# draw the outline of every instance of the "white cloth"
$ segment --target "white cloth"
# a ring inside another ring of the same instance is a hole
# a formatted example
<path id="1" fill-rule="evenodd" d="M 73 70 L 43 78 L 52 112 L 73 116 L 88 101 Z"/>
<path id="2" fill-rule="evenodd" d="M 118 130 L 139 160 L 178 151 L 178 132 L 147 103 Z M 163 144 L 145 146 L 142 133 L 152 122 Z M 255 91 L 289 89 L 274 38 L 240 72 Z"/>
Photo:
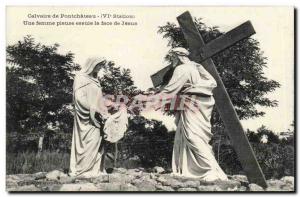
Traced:
<path id="1" fill-rule="evenodd" d="M 104 127 L 104 139 L 109 142 L 114 143 L 118 141 L 122 138 L 123 138 L 125 132 L 126 132 L 128 124 L 128 117 L 127 110 L 126 106 L 121 106 L 119 111 L 118 111 L 109 117 L 106 121 Z"/>
<path id="2" fill-rule="evenodd" d="M 200 64 L 190 61 L 189 62 L 178 66 L 175 69 L 172 77 L 168 84 L 163 89 L 161 93 L 165 95 L 173 95 L 180 94 L 184 100 L 185 106 L 184 110 L 177 111 L 176 120 L 177 129 L 175 136 L 172 160 L 172 169 L 174 174 L 187 177 L 199 178 L 206 181 L 221 180 L 226 180 L 227 176 L 220 167 L 215 159 L 212 147 L 208 144 L 212 136 L 211 129 L 211 115 L 215 101 L 212 95 L 212 91 L 216 86 L 216 81 Z M 197 108 L 193 108 L 196 104 Z"/>

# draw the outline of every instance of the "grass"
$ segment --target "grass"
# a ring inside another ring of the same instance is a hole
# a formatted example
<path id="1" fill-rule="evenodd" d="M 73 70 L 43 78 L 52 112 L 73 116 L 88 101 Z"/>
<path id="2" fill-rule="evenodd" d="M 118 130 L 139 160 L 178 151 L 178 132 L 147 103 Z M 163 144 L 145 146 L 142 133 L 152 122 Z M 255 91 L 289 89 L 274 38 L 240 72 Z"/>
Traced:
<path id="1" fill-rule="evenodd" d="M 67 169 L 69 168 L 70 154 L 68 153 L 47 152 L 43 152 L 40 156 L 37 156 L 37 153 L 31 152 L 26 152 L 24 153 L 7 153 L 6 158 L 6 174 L 26 174 L 38 172 L 48 172 L 52 170 L 59 169 L 63 169 L 61 170 Z"/>

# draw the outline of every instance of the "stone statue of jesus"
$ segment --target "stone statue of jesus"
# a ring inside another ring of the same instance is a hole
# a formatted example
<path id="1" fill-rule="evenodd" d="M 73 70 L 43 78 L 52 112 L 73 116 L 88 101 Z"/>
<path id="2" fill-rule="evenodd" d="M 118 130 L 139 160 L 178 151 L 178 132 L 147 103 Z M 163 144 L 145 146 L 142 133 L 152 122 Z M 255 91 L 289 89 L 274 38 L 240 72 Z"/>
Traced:
<path id="1" fill-rule="evenodd" d="M 206 181 L 223 180 L 227 180 L 227 176 L 220 167 L 217 162 L 209 142 L 212 136 L 210 123 L 213 107 L 215 103 L 213 96 L 212 91 L 217 85 L 215 79 L 199 64 L 190 60 L 188 57 L 189 53 L 186 49 L 178 47 L 171 50 L 170 53 L 171 59 L 174 69 L 173 75 L 167 84 L 156 94 L 146 100 L 150 102 L 153 101 L 153 97 L 160 98 L 180 96 L 180 97 L 184 102 L 183 109 L 179 110 L 176 110 L 176 122 L 177 128 L 174 143 L 172 161 L 172 169 L 174 174 L 187 177 L 196 178 Z"/>

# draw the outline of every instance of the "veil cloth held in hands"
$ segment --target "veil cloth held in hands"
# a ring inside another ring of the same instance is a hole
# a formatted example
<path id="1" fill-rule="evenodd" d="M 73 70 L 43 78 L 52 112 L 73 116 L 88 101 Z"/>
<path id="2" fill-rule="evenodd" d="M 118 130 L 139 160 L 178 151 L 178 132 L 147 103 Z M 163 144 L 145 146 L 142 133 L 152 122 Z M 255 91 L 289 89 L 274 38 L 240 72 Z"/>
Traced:
<path id="1" fill-rule="evenodd" d="M 112 115 L 108 117 L 109 118 L 105 121 L 104 128 L 104 139 L 112 143 L 115 143 L 124 137 L 124 135 L 127 130 L 128 122 L 128 118 L 127 109 L 125 105 L 121 105 L 119 111 L 118 111 Z"/>

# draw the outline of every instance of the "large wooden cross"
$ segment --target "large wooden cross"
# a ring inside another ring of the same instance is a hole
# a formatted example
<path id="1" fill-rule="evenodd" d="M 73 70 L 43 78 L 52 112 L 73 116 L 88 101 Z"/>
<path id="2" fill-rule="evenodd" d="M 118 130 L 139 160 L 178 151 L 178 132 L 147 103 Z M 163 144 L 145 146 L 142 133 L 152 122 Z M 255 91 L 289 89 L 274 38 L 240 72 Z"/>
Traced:
<path id="1" fill-rule="evenodd" d="M 263 187 L 267 187 L 266 181 L 264 176 L 245 133 L 243 129 L 233 105 L 223 83 L 211 58 L 215 54 L 231 46 L 237 42 L 250 36 L 256 33 L 250 21 L 248 21 L 210 42 L 205 44 L 195 25 L 189 12 L 185 12 L 177 18 L 185 37 L 192 55 L 190 58 L 194 61 L 202 64 L 205 69 L 214 77 L 217 82 L 218 87 L 214 89 L 213 93 L 218 111 L 225 125 L 226 130 L 230 138 L 232 144 L 236 152 L 246 174 L 248 178 L 249 182 L 258 184 Z M 156 87 L 162 84 L 164 76 L 170 68 L 169 65 L 151 76 L 153 84 Z"/>

